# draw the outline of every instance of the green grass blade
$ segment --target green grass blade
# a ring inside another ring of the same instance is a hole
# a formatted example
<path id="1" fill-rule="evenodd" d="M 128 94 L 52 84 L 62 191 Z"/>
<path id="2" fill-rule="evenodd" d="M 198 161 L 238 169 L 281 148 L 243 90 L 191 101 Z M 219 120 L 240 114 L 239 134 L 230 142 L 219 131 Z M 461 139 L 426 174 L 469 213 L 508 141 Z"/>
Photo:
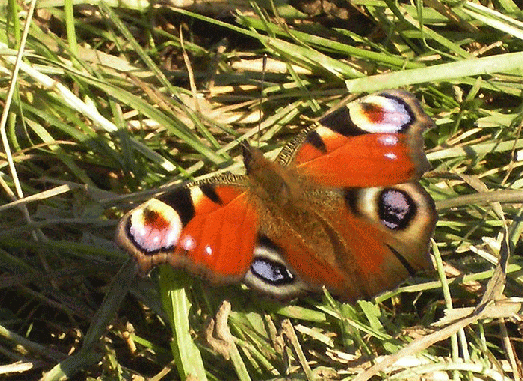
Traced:
<path id="1" fill-rule="evenodd" d="M 516 53 L 509 53 L 488 57 L 466 60 L 438 65 L 433 66 L 421 69 L 416 69 L 380 74 L 364 78 L 347 80 L 346 84 L 348 91 L 352 93 L 367 92 L 371 92 L 391 88 L 403 87 L 415 84 L 430 83 L 450 81 L 458 78 L 479 75 L 489 75 L 497 73 L 517 73 L 523 71 L 523 53 L 520 52 Z"/>
<path id="2" fill-rule="evenodd" d="M 185 288 L 187 285 L 186 277 L 180 276 L 181 272 L 176 272 L 167 265 L 160 266 L 160 286 L 164 310 L 166 311 L 173 334 L 173 340 L 171 344 L 172 351 L 179 375 L 184 379 L 190 376 L 203 381 L 207 380 L 206 372 L 203 363 L 199 349 L 195 344 L 190 333 L 190 318 L 192 304 L 186 294 Z"/>

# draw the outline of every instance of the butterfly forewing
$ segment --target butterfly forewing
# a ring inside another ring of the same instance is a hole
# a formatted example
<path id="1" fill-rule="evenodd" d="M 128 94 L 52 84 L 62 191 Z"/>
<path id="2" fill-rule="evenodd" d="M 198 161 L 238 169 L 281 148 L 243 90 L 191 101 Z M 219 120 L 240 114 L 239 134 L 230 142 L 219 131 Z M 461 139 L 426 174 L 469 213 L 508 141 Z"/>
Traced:
<path id="1" fill-rule="evenodd" d="M 384 92 L 365 97 L 356 102 L 350 103 L 337 109 L 320 119 L 318 126 L 289 144 L 282 151 L 278 159 L 284 165 L 294 165 L 300 168 L 309 180 L 323 186 L 344 187 L 367 187 L 392 185 L 418 179 L 429 167 L 424 151 L 422 133 L 433 125 L 432 121 L 424 112 L 418 102 L 411 94 L 398 90 Z"/>
<path id="2" fill-rule="evenodd" d="M 250 266 L 257 237 L 258 222 L 256 212 L 248 203 L 244 187 L 227 183 L 228 178 L 222 178 L 219 184 L 208 182 L 191 184 L 163 194 L 157 199 L 152 199 L 131 211 L 122 219 L 118 227 L 117 240 L 119 244 L 133 254 L 143 272 L 149 271 L 152 266 L 162 263 L 168 263 L 176 267 L 184 267 L 217 283 L 232 282 L 241 280 Z"/>

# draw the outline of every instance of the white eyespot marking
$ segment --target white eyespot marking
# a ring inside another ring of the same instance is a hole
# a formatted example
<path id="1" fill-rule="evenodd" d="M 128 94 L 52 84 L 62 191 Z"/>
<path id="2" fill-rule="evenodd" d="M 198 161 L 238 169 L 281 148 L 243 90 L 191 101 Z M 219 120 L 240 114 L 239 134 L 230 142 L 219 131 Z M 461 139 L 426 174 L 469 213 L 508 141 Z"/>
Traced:
<path id="1" fill-rule="evenodd" d="M 411 122 L 411 117 L 405 105 L 394 99 L 377 95 L 370 95 L 355 103 L 347 105 L 349 109 L 350 116 L 354 124 L 362 130 L 371 133 L 395 133 L 399 131 Z"/>
<path id="2" fill-rule="evenodd" d="M 399 140 L 397 136 L 393 135 L 385 135 L 379 137 L 379 141 L 382 145 L 387 146 L 393 146 L 398 144 Z"/>
<path id="3" fill-rule="evenodd" d="M 211 256 L 213 253 L 213 249 L 208 245 L 207 244 L 204 250 L 207 255 Z"/>
<path id="4" fill-rule="evenodd" d="M 180 241 L 180 247 L 187 251 L 189 251 L 194 250 L 196 246 L 196 242 L 194 238 L 193 237 L 189 235 L 186 235 L 182 237 Z"/>
<path id="5" fill-rule="evenodd" d="M 384 157 L 391 160 L 395 160 L 397 159 L 397 155 L 393 153 L 388 153 L 384 154 Z"/>
<path id="6" fill-rule="evenodd" d="M 182 228 L 182 224 L 179 215 L 175 210 L 159 200 L 152 199 L 133 211 L 129 219 L 129 235 L 139 249 L 149 252 L 162 251 L 170 249 L 177 244 Z"/>

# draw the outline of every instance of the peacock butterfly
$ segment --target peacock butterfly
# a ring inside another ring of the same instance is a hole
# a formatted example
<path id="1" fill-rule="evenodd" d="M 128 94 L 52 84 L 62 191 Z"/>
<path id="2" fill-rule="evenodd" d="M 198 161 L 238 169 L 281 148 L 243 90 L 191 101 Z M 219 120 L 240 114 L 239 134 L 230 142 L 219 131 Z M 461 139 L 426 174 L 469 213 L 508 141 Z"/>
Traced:
<path id="1" fill-rule="evenodd" d="M 275 161 L 267 160 L 259 150 L 244 144 L 243 153 L 246 176 L 227 174 L 187 184 L 150 200 L 127 213 L 119 223 L 116 238 L 118 243 L 135 257 L 142 272 L 146 273 L 155 265 L 165 263 L 184 268 L 215 283 L 245 282 L 250 287 L 278 298 L 290 297 L 306 291 L 319 291 L 324 284 L 329 291 L 346 300 L 369 297 L 396 286 L 417 270 L 432 268 L 428 248 L 437 218 L 433 200 L 417 181 L 429 167 L 424 151 L 423 132 L 434 125 L 413 95 L 403 91 L 393 90 L 367 96 L 337 109 L 320 119 L 318 123 L 300 134 L 282 149 Z"/>

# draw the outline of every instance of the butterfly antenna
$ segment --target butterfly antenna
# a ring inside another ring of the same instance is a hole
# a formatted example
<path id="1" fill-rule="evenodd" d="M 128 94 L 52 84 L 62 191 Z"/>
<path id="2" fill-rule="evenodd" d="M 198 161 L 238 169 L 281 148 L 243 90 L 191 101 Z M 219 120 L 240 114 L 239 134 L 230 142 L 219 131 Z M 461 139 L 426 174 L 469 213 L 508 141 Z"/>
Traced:
<path id="1" fill-rule="evenodd" d="M 261 127 L 262 114 L 263 94 L 265 81 L 265 77 L 267 58 L 267 54 L 264 54 L 262 58 L 262 68 L 261 87 L 260 85 L 261 91 L 259 99 L 259 114 L 257 146 L 260 147 Z M 243 161 L 246 169 L 247 175 L 249 172 L 250 164 L 253 158 L 253 150 L 257 150 L 251 146 L 247 140 L 243 140 L 240 144 L 242 151 Z"/>
<path id="2" fill-rule="evenodd" d="M 249 141 L 243 140 L 240 144 L 242 151 L 243 160 L 244 164 L 247 174 L 249 173 L 249 168 L 250 168 L 249 164 L 252 160 L 252 153 L 253 149 L 251 145 L 247 142 Z"/>
<path id="3" fill-rule="evenodd" d="M 261 122 L 263 114 L 262 111 L 262 107 L 264 99 L 265 79 L 266 68 L 267 60 L 267 54 L 264 54 L 262 58 L 262 72 L 261 83 L 260 92 L 261 90 L 259 101 L 259 112 L 258 133 L 258 147 L 260 146 L 261 132 Z"/>

